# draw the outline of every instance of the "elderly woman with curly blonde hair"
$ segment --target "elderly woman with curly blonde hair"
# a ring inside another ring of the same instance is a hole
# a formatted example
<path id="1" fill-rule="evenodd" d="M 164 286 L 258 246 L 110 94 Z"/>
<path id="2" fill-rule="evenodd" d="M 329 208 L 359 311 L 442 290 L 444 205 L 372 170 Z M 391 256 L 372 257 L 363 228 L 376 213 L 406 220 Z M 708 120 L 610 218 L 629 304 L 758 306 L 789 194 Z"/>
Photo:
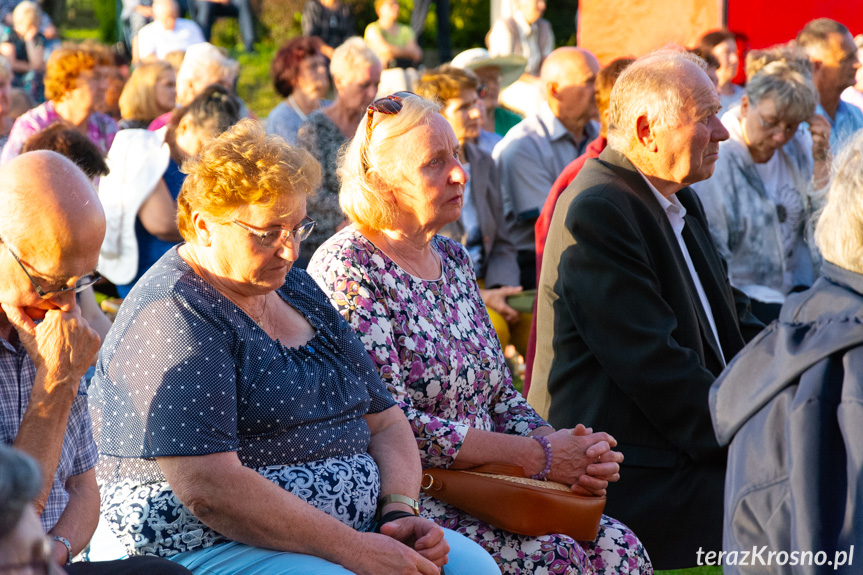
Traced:
<path id="1" fill-rule="evenodd" d="M 102 348 L 94 385 L 102 398 L 101 467 L 103 511 L 131 553 L 167 556 L 197 573 L 316 574 L 437 574 L 446 562 L 448 575 L 496 572 L 492 559 L 470 541 L 414 514 L 420 483 L 420 464 L 408 423 L 379 378 L 361 343 L 306 272 L 293 266 L 300 246 L 316 223 L 306 216 L 306 197 L 320 182 L 320 167 L 307 151 L 288 146 L 252 120 L 244 120 L 209 144 L 183 166 L 188 175 L 178 199 L 178 226 L 186 242 L 170 250 L 142 277 L 126 299 Z"/>
<path id="2" fill-rule="evenodd" d="M 72 44 L 67 44 L 55 50 L 47 62 L 44 81 L 47 102 L 25 113 L 16 120 L 0 158 L 0 164 L 5 163 L 20 154 L 21 148 L 30 136 L 58 120 L 64 120 L 89 137 L 103 154 L 107 153 L 118 130 L 116 122 L 110 117 L 95 110 L 103 102 L 107 88 L 106 79 L 99 68 L 112 64 L 106 60 L 106 52 Z"/>

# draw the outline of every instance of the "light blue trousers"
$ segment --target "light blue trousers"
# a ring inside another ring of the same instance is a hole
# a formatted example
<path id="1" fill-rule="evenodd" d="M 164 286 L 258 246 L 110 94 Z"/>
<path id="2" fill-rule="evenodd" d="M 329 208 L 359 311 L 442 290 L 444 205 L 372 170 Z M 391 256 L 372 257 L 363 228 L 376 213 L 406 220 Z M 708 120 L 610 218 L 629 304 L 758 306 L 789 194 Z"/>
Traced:
<path id="1" fill-rule="evenodd" d="M 258 548 L 235 542 L 228 542 L 205 549 L 186 552 L 169 558 L 188 568 L 196 575 L 350 575 L 350 571 L 341 566 L 314 556 Z M 467 538 L 451 530 L 444 529 L 446 539 L 450 547 L 449 560 L 445 567 L 446 575 L 500 575 L 500 570 L 493 558 L 478 545 Z"/>

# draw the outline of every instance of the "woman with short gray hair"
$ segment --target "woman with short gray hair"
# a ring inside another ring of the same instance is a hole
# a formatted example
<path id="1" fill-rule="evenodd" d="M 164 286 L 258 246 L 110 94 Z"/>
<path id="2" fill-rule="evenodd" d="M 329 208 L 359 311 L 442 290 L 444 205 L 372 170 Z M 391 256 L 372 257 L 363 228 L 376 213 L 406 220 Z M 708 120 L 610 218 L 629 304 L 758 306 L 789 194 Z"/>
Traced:
<path id="1" fill-rule="evenodd" d="M 618 481 L 622 455 L 612 449 L 618 444 L 612 436 L 584 428 L 553 430 L 517 391 L 479 291 L 470 257 L 461 244 L 438 233 L 461 216 L 467 174 L 459 159 L 459 141 L 452 127 L 439 112 L 439 105 L 406 91 L 373 101 L 365 118 L 359 123 L 339 169 L 342 208 L 353 223 L 322 244 L 309 264 L 309 272 L 359 337 L 386 386 L 409 420 L 424 468 L 466 469 L 489 463 L 520 466 L 533 479 L 549 479 L 570 485 L 575 493 L 602 495 L 610 482 Z M 447 503 L 422 494 L 419 501 L 420 515 L 447 526 L 477 542 L 492 555 L 503 573 L 510 575 L 547 574 L 653 574 L 653 569 L 644 547 L 628 527 L 604 515 L 595 540 L 578 542 L 568 535 L 555 533 L 533 537 L 502 530 Z"/>
<path id="2" fill-rule="evenodd" d="M 360 37 L 351 37 L 334 51 L 330 65 L 336 97 L 331 105 L 311 113 L 298 131 L 297 144 L 306 149 L 320 162 L 323 170 L 323 178 L 321 188 L 316 195 L 308 199 L 308 215 L 317 221 L 317 228 L 301 246 L 301 265 L 304 266 L 320 244 L 336 232 L 347 220 L 339 205 L 339 182 L 336 175 L 337 159 L 343 144 L 353 137 L 357 125 L 374 99 L 378 89 L 382 68 L 380 61 Z"/>
<path id="3" fill-rule="evenodd" d="M 806 293 L 789 295 L 778 319 L 736 356 L 710 389 L 710 404 L 718 443 L 729 446 L 725 496 L 723 548 L 727 555 L 765 546 L 776 549 L 815 549 L 832 557 L 837 570 L 843 561 L 849 566 L 838 570 L 851 573 L 847 542 L 859 541 L 859 526 L 863 517 L 859 496 L 863 479 L 859 462 L 859 439 L 863 422 L 863 381 L 859 367 L 863 358 L 863 329 L 860 324 L 863 300 L 863 132 L 846 141 L 836 161 L 827 201 L 815 227 L 814 239 L 823 256 L 822 275 Z"/>
<path id="4" fill-rule="evenodd" d="M 787 293 L 810 286 L 818 274 L 818 255 L 811 242 L 806 241 L 812 215 L 820 207 L 822 192 L 829 179 L 829 125 L 826 119 L 814 113 L 818 97 L 807 62 L 776 52 L 778 59 L 765 58 L 763 65 L 750 79 L 740 105 L 729 110 L 721 119 L 730 134 L 730 139 L 720 145 L 719 157 L 713 177 L 693 186 L 704 204 L 712 235 L 719 251 L 728 263 L 730 282 L 751 297 L 754 314 L 767 324 L 776 318 Z"/>

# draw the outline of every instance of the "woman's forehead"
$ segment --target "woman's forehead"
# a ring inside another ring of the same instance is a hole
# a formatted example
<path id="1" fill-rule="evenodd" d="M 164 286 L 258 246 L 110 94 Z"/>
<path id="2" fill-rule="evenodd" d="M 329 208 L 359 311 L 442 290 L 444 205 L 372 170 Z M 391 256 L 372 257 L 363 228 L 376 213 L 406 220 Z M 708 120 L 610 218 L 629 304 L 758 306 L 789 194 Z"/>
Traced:
<path id="1" fill-rule="evenodd" d="M 458 146 L 458 141 L 448 121 L 439 114 L 435 113 L 428 121 L 422 122 L 401 135 L 390 140 L 389 153 L 401 156 L 407 153 L 411 156 L 421 157 L 436 153 L 441 150 L 451 150 Z"/>
<path id="2" fill-rule="evenodd" d="M 240 219 L 245 218 L 257 220 L 261 220 L 261 223 L 274 222 L 278 220 L 301 219 L 306 216 L 306 199 L 304 195 L 300 194 L 295 195 L 283 194 L 273 205 L 269 206 L 258 204 L 249 204 L 241 206 L 236 210 L 235 215 Z"/>

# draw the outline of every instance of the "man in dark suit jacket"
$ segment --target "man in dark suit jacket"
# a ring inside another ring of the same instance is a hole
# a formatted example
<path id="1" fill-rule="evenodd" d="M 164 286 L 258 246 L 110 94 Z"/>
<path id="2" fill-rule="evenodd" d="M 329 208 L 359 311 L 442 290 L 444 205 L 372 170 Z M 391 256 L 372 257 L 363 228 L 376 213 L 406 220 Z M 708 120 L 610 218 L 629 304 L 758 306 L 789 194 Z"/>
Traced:
<path id="1" fill-rule="evenodd" d="M 538 296 L 538 346 L 529 400 L 555 427 L 571 427 L 580 422 L 614 435 L 625 458 L 619 483 L 609 485 L 606 513 L 628 524 L 642 540 L 658 570 L 696 566 L 697 550 L 720 550 L 726 451 L 717 444 L 708 409 L 708 388 L 727 363 L 763 326 L 748 311 L 748 300 L 728 284 L 725 265 L 713 245 L 701 205 L 689 185 L 711 176 L 720 144 L 729 134 L 715 116 L 721 102 L 699 59 L 681 52 L 661 51 L 641 58 L 621 74 L 612 93 L 609 114 L 609 147 L 595 161 L 590 159 L 560 199 L 553 217 L 546 246 Z"/>

